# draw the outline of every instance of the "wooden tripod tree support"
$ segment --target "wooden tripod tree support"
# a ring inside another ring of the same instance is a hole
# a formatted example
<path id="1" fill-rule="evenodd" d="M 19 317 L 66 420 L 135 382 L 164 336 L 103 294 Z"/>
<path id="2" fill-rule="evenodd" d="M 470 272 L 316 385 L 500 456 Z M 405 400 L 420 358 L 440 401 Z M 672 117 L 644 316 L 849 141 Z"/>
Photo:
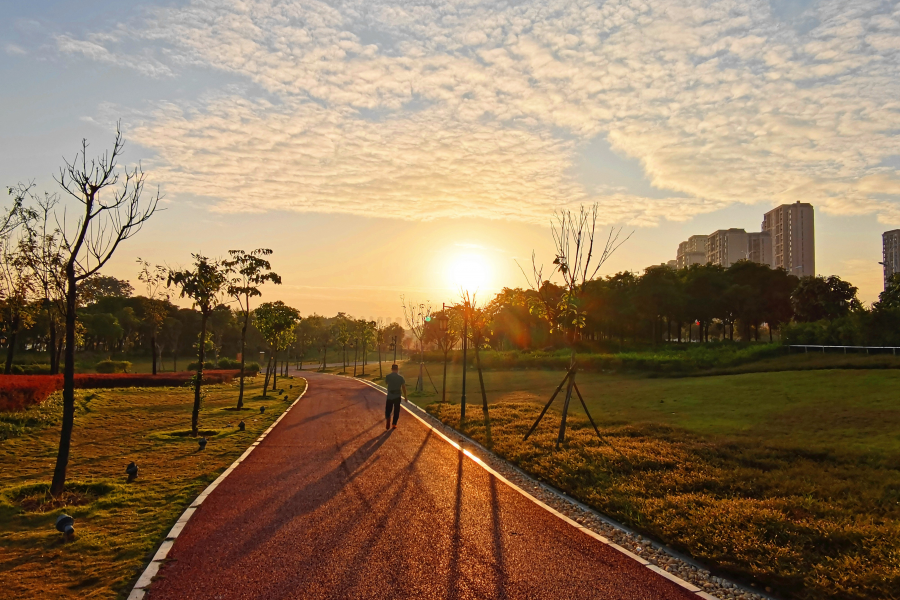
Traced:
<path id="1" fill-rule="evenodd" d="M 534 431 L 564 386 L 566 386 L 566 394 L 562 412 L 560 428 L 556 444 L 556 449 L 559 449 L 560 445 L 565 439 L 567 419 L 567 414 L 572 395 L 574 389 L 587 416 L 597 435 L 601 440 L 603 439 L 595 423 L 575 382 L 575 376 L 577 371 L 574 356 L 566 375 L 543 408 L 540 414 L 526 435 L 524 436 L 523 441 L 527 440 Z"/>

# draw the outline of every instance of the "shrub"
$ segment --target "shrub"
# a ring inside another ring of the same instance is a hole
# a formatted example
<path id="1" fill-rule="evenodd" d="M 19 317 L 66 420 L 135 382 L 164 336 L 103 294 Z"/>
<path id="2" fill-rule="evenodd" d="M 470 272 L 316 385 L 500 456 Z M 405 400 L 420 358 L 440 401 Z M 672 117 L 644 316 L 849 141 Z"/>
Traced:
<path id="1" fill-rule="evenodd" d="M 42 402 L 54 392 L 62 388 L 62 376 L 29 375 L 0 375 L 0 411 L 17 411 Z"/>
<path id="2" fill-rule="evenodd" d="M 209 370 L 215 369 L 216 365 L 210 361 L 204 361 L 204 371 Z M 188 371 L 198 371 L 199 362 L 192 362 L 187 367 Z"/>
<path id="3" fill-rule="evenodd" d="M 240 361 L 223 357 L 218 360 L 217 367 L 220 369 L 226 369 L 231 370 L 233 369 L 240 370 Z M 259 373 L 260 365 L 255 362 L 245 362 L 244 369 L 246 375 L 253 376 Z"/>
<path id="4" fill-rule="evenodd" d="M 95 367 L 96 373 L 108 374 L 123 373 L 127 373 L 132 366 L 132 363 L 128 361 L 115 361 L 107 359 L 99 362 Z"/>
<path id="5" fill-rule="evenodd" d="M 52 393 L 63 388 L 63 375 L 38 375 L 32 376 L 14 375 L 0 375 L 0 411 L 17 411 L 42 402 Z M 194 372 L 182 372 L 153 375 L 116 373 L 108 374 L 75 374 L 75 388 L 82 389 L 122 388 L 137 387 L 171 387 L 182 386 L 191 381 Z M 203 383 L 207 385 L 231 382 L 239 373 L 235 370 L 213 370 L 204 372 Z"/>

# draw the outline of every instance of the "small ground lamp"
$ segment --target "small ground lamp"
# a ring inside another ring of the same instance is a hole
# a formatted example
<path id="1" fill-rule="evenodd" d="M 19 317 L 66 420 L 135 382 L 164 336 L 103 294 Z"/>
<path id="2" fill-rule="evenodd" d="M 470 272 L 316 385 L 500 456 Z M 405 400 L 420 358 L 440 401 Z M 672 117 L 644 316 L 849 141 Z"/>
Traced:
<path id="1" fill-rule="evenodd" d="M 135 480 L 138 474 L 138 468 L 136 464 L 132 460 L 127 466 L 125 471 L 128 477 L 127 481 L 131 482 Z"/>
<path id="2" fill-rule="evenodd" d="M 64 540 L 69 540 L 73 538 L 75 533 L 74 526 L 74 518 L 66 514 L 62 514 L 56 519 L 55 528 L 64 535 Z"/>
<path id="3" fill-rule="evenodd" d="M 245 431 L 245 426 L 246 428 L 245 422 L 242 420 L 241 420 L 238 425 L 239 430 L 241 431 Z"/>
<path id="4" fill-rule="evenodd" d="M 260 414 L 264 413 L 266 408 L 265 406 L 261 406 L 260 409 Z"/>
<path id="5" fill-rule="evenodd" d="M 201 437 L 198 441 L 199 446 L 201 450 L 204 450 L 208 442 L 206 438 L 205 437 Z"/>

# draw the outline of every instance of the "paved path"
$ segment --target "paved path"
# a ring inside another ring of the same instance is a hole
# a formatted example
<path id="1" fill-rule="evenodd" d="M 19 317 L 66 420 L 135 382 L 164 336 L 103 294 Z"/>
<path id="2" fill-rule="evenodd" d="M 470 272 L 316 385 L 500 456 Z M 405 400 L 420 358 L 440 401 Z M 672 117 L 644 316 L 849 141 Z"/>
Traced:
<path id="1" fill-rule="evenodd" d="M 310 386 L 306 395 L 243 463 L 213 491 L 187 524 L 150 590 L 149 600 L 251 599 L 544 598 L 652 600 L 698 598 L 620 553 L 564 523 L 494 477 L 404 411 L 397 430 L 384 432 L 384 395 L 365 384 L 339 377 L 306 373 Z"/>

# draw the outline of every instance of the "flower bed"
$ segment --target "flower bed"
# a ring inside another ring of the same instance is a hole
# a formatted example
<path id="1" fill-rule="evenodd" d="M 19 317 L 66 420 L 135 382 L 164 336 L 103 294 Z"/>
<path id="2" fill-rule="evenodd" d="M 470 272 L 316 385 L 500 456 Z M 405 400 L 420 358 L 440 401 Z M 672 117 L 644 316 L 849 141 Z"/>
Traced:
<path id="1" fill-rule="evenodd" d="M 0 411 L 17 411 L 42 402 L 52 393 L 63 388 L 63 375 L 0 375 Z M 148 374 L 75 374 L 75 387 L 81 389 L 138 387 L 163 387 L 182 386 L 188 383 L 194 375 L 193 371 L 152 375 Z M 203 384 L 215 384 L 229 382 L 239 374 L 239 370 L 215 370 L 204 372 Z"/>

